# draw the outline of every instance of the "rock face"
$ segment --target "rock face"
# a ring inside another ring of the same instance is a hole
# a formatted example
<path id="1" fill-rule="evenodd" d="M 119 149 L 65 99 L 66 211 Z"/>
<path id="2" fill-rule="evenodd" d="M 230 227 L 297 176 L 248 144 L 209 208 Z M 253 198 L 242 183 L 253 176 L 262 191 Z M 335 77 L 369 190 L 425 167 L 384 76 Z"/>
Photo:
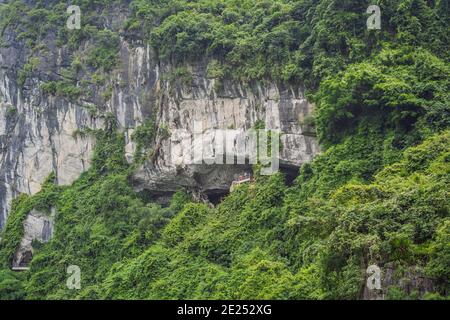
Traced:
<path id="1" fill-rule="evenodd" d="M 37 69 L 26 81 L 22 88 L 18 83 L 17 74 L 25 60 L 28 49 L 15 45 L 0 49 L 0 230 L 5 224 L 12 199 L 21 193 L 33 194 L 39 191 L 43 182 L 53 171 L 56 175 L 57 183 L 63 185 L 72 183 L 81 173 L 89 168 L 95 140 L 91 135 L 77 135 L 78 132 L 87 128 L 94 129 L 105 128 L 104 114 L 111 113 L 115 115 L 120 128 L 127 133 L 128 128 L 135 127 L 148 116 L 143 112 L 142 101 L 150 101 L 148 95 L 140 93 L 147 91 L 145 84 L 150 76 L 144 62 L 148 49 L 143 47 L 129 49 L 127 42 L 122 42 L 120 70 L 116 72 L 115 78 L 110 81 L 110 86 L 116 86 L 119 81 L 125 81 L 127 85 L 116 90 L 108 101 L 103 101 L 98 90 L 91 96 L 82 97 L 74 103 L 65 98 L 43 94 L 39 87 L 43 82 L 53 79 L 53 75 L 58 73 L 67 59 L 69 53 L 55 47 L 50 38 L 49 45 L 50 54 L 42 54 L 39 58 L 41 62 Z M 100 110 L 96 115 L 91 112 L 92 106 L 100 106 Z M 15 43 L 11 38 L 11 43 Z"/>
<path id="2" fill-rule="evenodd" d="M 161 97 L 158 123 L 165 125 L 171 136 L 159 139 L 159 147 L 155 158 L 146 162 L 135 174 L 135 183 L 138 190 L 145 189 L 160 192 L 172 192 L 182 187 L 200 190 L 206 194 L 223 193 L 228 191 L 231 184 L 240 174 L 251 170 L 250 164 L 224 165 L 193 164 L 193 149 L 197 147 L 194 143 L 196 129 L 193 124 L 199 125 L 203 138 L 203 153 L 206 158 L 215 156 L 211 146 L 217 139 L 217 131 L 222 130 L 227 133 L 244 134 L 258 124 L 262 124 L 268 130 L 280 130 L 280 169 L 297 171 L 301 164 L 312 160 L 319 150 L 312 128 L 302 124 L 311 114 L 313 107 L 306 99 L 302 88 L 286 87 L 272 83 L 255 83 L 251 85 L 244 85 L 239 83 L 225 82 L 219 87 L 214 79 L 207 79 L 205 67 L 200 66 L 190 67 L 191 82 L 187 85 L 179 85 L 171 88 L 169 83 L 161 83 Z M 231 142 L 233 149 L 238 145 L 234 138 Z M 228 140 L 222 150 L 227 150 Z"/>
<path id="3" fill-rule="evenodd" d="M 381 283 L 380 289 L 369 289 L 367 285 L 364 288 L 361 299 L 366 300 L 385 300 L 387 293 L 390 288 L 395 287 L 408 294 L 412 294 L 414 291 L 421 299 L 426 292 L 434 292 L 436 289 L 432 280 L 424 275 L 424 271 L 414 267 L 409 267 L 405 270 L 403 270 L 401 275 L 397 275 L 400 272 L 396 272 L 396 268 L 391 264 L 386 264 L 381 270 Z"/>
<path id="4" fill-rule="evenodd" d="M 12 267 L 15 268 L 27 267 L 33 256 L 33 250 L 32 245 L 33 241 L 37 241 L 41 243 L 47 243 L 52 237 L 54 229 L 54 220 L 55 212 L 53 209 L 50 216 L 32 209 L 32 211 L 27 216 L 23 224 L 24 228 L 24 233 L 19 247 L 14 257 Z"/>
<path id="5" fill-rule="evenodd" d="M 186 156 L 190 151 L 184 138 L 176 133 L 180 129 L 185 129 L 192 138 L 193 121 L 201 121 L 206 137 L 212 138 L 216 129 L 247 131 L 258 123 L 263 123 L 267 129 L 278 129 L 281 133 L 280 167 L 289 170 L 297 170 L 302 163 L 310 161 L 320 151 L 310 127 L 301 124 L 311 113 L 313 106 L 305 99 L 303 87 L 289 87 L 269 82 L 254 83 L 250 85 L 227 81 L 220 83 L 206 76 L 207 61 L 189 67 L 190 81 L 168 79 L 175 69 L 171 66 L 160 65 L 154 57 L 152 50 L 139 42 L 131 43 L 121 38 L 117 68 L 109 74 L 104 85 L 91 87 L 76 100 L 44 93 L 40 86 L 45 82 L 59 80 L 63 69 L 69 64 L 70 56 L 76 53 L 55 45 L 55 37 L 50 35 L 46 41 L 47 47 L 45 51 L 37 51 L 32 54 L 39 62 L 28 76 L 23 84 L 19 84 L 18 75 L 28 60 L 31 52 L 12 35 L 6 31 L 3 37 L 7 45 L 0 48 L 0 230 L 4 227 L 12 199 L 22 193 L 33 194 L 39 191 L 44 180 L 54 171 L 57 183 L 63 185 L 72 183 L 81 173 L 89 168 L 96 138 L 90 135 L 77 134 L 83 130 L 105 128 L 107 115 L 114 115 L 119 129 L 125 133 L 127 143 L 125 152 L 128 161 L 132 161 L 136 146 L 130 138 L 134 129 L 149 119 L 155 119 L 158 126 L 166 129 L 166 133 L 157 135 L 153 148 L 153 156 L 137 169 L 134 178 L 136 191 L 148 190 L 156 196 L 166 197 L 180 188 L 189 188 L 205 194 L 219 194 L 227 191 L 237 175 L 250 170 L 251 165 L 176 165 L 170 160 Z M 77 54 L 82 55 L 86 47 L 80 47 Z M 103 94 L 110 89 L 111 95 Z M 87 74 L 93 70 L 83 70 Z"/>

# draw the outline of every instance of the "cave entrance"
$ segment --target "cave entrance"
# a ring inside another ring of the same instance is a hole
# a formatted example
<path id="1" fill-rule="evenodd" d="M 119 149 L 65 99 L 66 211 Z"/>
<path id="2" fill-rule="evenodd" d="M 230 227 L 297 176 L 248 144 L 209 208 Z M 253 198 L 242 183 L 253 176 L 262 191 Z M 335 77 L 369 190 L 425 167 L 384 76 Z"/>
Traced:
<path id="1" fill-rule="evenodd" d="M 168 207 L 170 204 L 171 199 L 174 193 L 175 192 L 159 192 L 145 189 L 139 192 L 138 191 L 138 195 L 144 203 L 155 203 L 161 205 L 161 207 Z"/>
<path id="2" fill-rule="evenodd" d="M 206 196 L 209 202 L 215 206 L 221 203 L 224 197 L 225 198 L 229 193 L 229 191 L 225 190 L 208 190 L 210 191 L 206 192 Z"/>
<path id="3" fill-rule="evenodd" d="M 282 172 L 284 174 L 285 180 L 286 185 L 290 187 L 291 186 L 294 184 L 296 178 L 298 177 L 300 168 L 296 166 L 290 165 L 280 164 L 280 172 Z"/>

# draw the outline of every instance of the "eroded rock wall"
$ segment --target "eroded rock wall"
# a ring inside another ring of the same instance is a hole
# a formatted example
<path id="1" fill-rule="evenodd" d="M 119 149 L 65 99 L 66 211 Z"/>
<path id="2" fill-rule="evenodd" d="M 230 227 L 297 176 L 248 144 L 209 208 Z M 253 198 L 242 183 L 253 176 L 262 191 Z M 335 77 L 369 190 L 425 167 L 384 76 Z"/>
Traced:
<path id="1" fill-rule="evenodd" d="M 115 116 L 118 126 L 127 133 L 129 129 L 138 126 L 148 115 L 150 108 L 148 103 L 153 99 L 149 96 L 154 90 L 148 79 L 154 77 L 148 67 L 149 55 L 149 48 L 144 46 L 130 48 L 127 42 L 121 41 L 119 66 L 110 76 L 105 86 L 112 87 L 112 96 L 105 102 L 101 96 L 102 89 L 92 88 L 92 94 L 84 94 L 75 101 L 62 97 L 44 94 L 40 87 L 46 81 L 57 79 L 60 71 L 67 64 L 68 56 L 73 53 L 54 47 L 54 39 L 49 39 L 47 51 L 38 56 L 40 63 L 36 70 L 28 77 L 22 87 L 18 82 L 18 74 L 26 61 L 26 57 L 29 53 L 26 47 L 18 45 L 11 36 L 10 45 L 0 49 L 0 230 L 5 224 L 12 200 L 21 193 L 34 194 L 40 190 L 43 182 L 53 171 L 56 175 L 57 184 L 64 185 L 72 183 L 81 173 L 89 168 L 95 142 L 94 136 L 78 133 L 86 129 L 100 129 L 105 127 L 104 115 L 110 113 Z M 126 146 L 132 152 L 133 146 Z M 98 110 L 92 113 L 93 106 Z"/>
<path id="2" fill-rule="evenodd" d="M 241 173 L 249 170 L 249 165 L 189 165 L 177 166 L 171 161 L 173 157 L 186 157 L 187 151 L 183 138 L 176 134 L 177 129 L 185 129 L 191 136 L 194 121 L 200 121 L 207 136 L 217 129 L 238 130 L 245 131 L 262 121 L 267 129 L 279 129 L 282 133 L 281 165 L 297 169 L 302 163 L 310 161 L 319 151 L 312 129 L 302 123 L 311 114 L 313 106 L 307 101 L 302 86 L 289 87 L 269 82 L 246 84 L 230 81 L 221 82 L 207 77 L 207 61 L 189 66 L 190 82 L 171 78 L 175 67 L 158 63 L 151 49 L 140 42 L 131 43 L 121 38 L 117 67 L 107 75 L 104 86 L 91 86 L 76 100 L 44 93 L 40 86 L 47 81 L 60 79 L 63 68 L 68 66 L 72 54 L 82 55 L 88 44 L 75 53 L 63 48 L 56 47 L 54 38 L 48 37 L 46 50 L 33 54 L 40 62 L 23 84 L 19 86 L 18 75 L 30 54 L 26 46 L 18 44 L 12 35 L 5 34 L 9 45 L 0 48 L 0 228 L 4 228 L 12 199 L 21 193 L 33 194 L 39 191 L 44 180 L 54 171 L 58 185 L 71 184 L 81 173 L 89 168 L 95 142 L 93 135 L 78 134 L 86 129 L 98 129 L 106 127 L 105 114 L 113 115 L 120 130 L 124 131 L 126 139 L 126 158 L 132 163 L 136 145 L 131 139 L 132 131 L 147 119 L 154 119 L 159 127 L 166 127 L 170 137 L 157 136 L 154 142 L 154 155 L 136 170 L 134 177 L 136 191 L 147 190 L 165 195 L 184 187 L 207 193 L 221 192 L 228 189 L 232 181 Z M 112 93 L 105 98 L 104 92 L 108 89 Z"/>
<path id="3" fill-rule="evenodd" d="M 285 86 L 270 82 L 248 84 L 226 81 L 218 85 L 217 80 L 207 78 L 205 64 L 189 67 L 190 78 L 189 85 L 175 85 L 162 81 L 160 86 L 162 91 L 157 122 L 164 125 L 171 134 L 167 139 L 161 139 L 156 158 L 148 161 L 135 172 L 136 188 L 163 191 L 175 191 L 181 187 L 194 188 L 206 193 L 223 192 L 229 189 L 232 182 L 241 174 L 252 169 L 250 164 L 220 165 L 192 164 L 194 143 L 194 123 L 200 124 L 203 136 L 204 150 L 206 156 L 208 147 L 216 138 L 216 130 L 228 131 L 233 130 L 244 134 L 261 122 L 265 129 L 279 130 L 281 134 L 280 141 L 280 166 L 298 170 L 301 164 L 311 161 L 320 151 L 313 130 L 304 120 L 312 115 L 313 106 L 306 100 L 303 87 Z"/>

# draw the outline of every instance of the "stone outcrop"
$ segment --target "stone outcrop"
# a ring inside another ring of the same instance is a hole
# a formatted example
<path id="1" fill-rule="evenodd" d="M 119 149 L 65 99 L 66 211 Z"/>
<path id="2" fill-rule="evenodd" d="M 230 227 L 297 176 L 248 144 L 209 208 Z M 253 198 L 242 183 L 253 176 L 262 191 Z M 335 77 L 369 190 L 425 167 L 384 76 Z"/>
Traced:
<path id="1" fill-rule="evenodd" d="M 422 298 L 425 293 L 430 292 L 434 292 L 436 288 L 432 279 L 424 275 L 424 270 L 413 266 L 408 267 L 400 272 L 400 270 L 390 263 L 389 263 L 381 268 L 380 289 L 369 289 L 367 285 L 365 284 L 361 299 L 366 300 L 385 300 L 388 292 L 393 286 L 408 294 L 415 294 L 419 297 Z"/>
<path id="2" fill-rule="evenodd" d="M 34 210 L 29 213 L 23 223 L 24 231 L 20 245 L 15 254 L 12 267 L 15 268 L 20 268 L 27 267 L 33 256 L 33 242 L 37 241 L 41 243 L 47 243 L 52 237 L 54 229 L 54 223 L 55 211 L 53 208 L 50 215 Z"/>
<path id="3" fill-rule="evenodd" d="M 115 116 L 118 128 L 124 132 L 127 142 L 125 150 L 128 161 L 132 162 L 136 147 L 131 138 L 133 130 L 149 119 L 154 119 L 160 128 L 164 127 L 171 134 L 167 137 L 160 134 L 153 143 L 153 155 L 136 170 L 134 177 L 135 189 L 139 191 L 146 190 L 158 197 L 166 197 L 180 188 L 188 188 L 207 195 L 220 194 L 228 190 L 236 176 L 251 169 L 251 165 L 176 165 L 171 161 L 173 157 L 185 157 L 188 152 L 184 139 L 175 133 L 180 129 L 184 129 L 192 136 L 193 121 L 201 121 L 207 138 L 217 129 L 247 131 L 261 121 L 267 129 L 277 129 L 282 132 L 281 143 L 280 164 L 282 168 L 296 172 L 302 163 L 310 161 L 319 151 L 312 129 L 302 123 L 310 116 L 313 106 L 305 99 L 303 87 L 288 87 L 271 82 L 244 84 L 231 81 L 220 82 L 207 78 L 207 61 L 201 62 L 188 68 L 192 79 L 188 82 L 167 77 L 175 71 L 172 66 L 159 64 L 150 48 L 138 41 L 132 42 L 121 39 L 117 68 L 110 73 L 103 87 L 92 86 L 76 100 L 44 93 L 41 87 L 42 83 L 60 79 L 63 69 L 68 65 L 73 52 L 55 45 L 55 37 L 49 34 L 46 51 L 32 53 L 40 62 L 20 86 L 18 75 L 31 52 L 11 34 L 6 31 L 3 37 L 7 45 L 0 48 L 0 230 L 4 227 L 12 199 L 21 193 L 34 194 L 40 190 L 43 182 L 51 173 L 55 173 L 57 183 L 61 185 L 70 184 L 84 171 L 89 168 L 95 142 L 93 135 L 78 134 L 84 130 L 104 128 L 106 114 Z M 87 45 L 77 49 L 82 56 Z M 104 92 L 108 88 L 112 93 L 105 98 Z"/>

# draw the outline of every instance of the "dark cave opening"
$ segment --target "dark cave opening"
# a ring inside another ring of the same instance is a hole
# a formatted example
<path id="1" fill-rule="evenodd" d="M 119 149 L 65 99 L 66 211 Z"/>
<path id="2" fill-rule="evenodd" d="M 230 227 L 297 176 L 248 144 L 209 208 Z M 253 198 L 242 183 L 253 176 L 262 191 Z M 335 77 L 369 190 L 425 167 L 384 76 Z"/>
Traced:
<path id="1" fill-rule="evenodd" d="M 163 207 L 168 207 L 170 204 L 171 199 L 174 193 L 174 192 L 167 191 L 169 192 L 160 192 L 145 189 L 139 192 L 138 193 L 139 197 L 141 198 L 144 203 L 156 203 L 162 206 Z"/>
<path id="2" fill-rule="evenodd" d="M 225 198 L 229 193 L 229 191 L 225 190 L 212 190 L 214 191 L 209 191 L 205 193 L 207 198 L 209 202 L 215 206 L 221 203 L 224 197 Z"/>

